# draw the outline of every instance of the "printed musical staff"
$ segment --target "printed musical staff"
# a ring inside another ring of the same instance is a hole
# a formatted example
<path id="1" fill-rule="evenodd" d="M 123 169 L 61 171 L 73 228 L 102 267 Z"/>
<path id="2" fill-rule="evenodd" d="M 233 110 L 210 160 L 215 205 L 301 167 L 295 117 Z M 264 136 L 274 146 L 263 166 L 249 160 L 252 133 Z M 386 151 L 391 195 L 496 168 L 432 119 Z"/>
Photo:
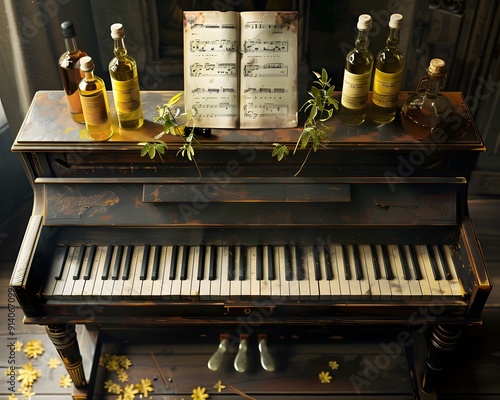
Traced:
<path id="1" fill-rule="evenodd" d="M 244 67 L 244 77 L 284 77 L 288 76 L 288 66 L 283 63 L 267 63 L 263 65 L 253 64 L 246 64 Z"/>
<path id="2" fill-rule="evenodd" d="M 236 51 L 237 47 L 237 42 L 234 40 L 223 39 L 219 40 L 201 40 L 197 39 L 190 41 L 189 49 L 193 52 L 232 52 Z"/>
<path id="3" fill-rule="evenodd" d="M 237 74 L 237 63 L 204 63 L 203 65 L 199 63 L 195 63 L 189 66 L 190 77 L 202 77 L 225 76 L 231 76 Z"/>
<path id="4" fill-rule="evenodd" d="M 288 41 L 263 41 L 259 39 L 250 39 L 244 41 L 243 46 L 243 51 L 246 52 L 288 52 Z"/>

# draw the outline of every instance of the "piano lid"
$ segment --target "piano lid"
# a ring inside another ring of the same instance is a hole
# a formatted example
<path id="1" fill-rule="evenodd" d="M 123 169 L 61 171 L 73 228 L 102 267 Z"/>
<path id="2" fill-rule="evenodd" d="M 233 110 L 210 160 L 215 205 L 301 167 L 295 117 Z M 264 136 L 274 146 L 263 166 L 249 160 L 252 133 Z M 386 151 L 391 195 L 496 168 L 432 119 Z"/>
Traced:
<path id="1" fill-rule="evenodd" d="M 109 141 L 96 143 L 89 140 L 84 126 L 73 121 L 69 116 L 63 91 L 38 91 L 35 96 L 22 127 L 12 148 L 13 151 L 39 150 L 61 150 L 61 146 L 78 144 L 80 151 L 88 147 L 94 150 L 137 150 L 137 142 L 152 141 L 155 135 L 161 132 L 161 125 L 152 122 L 156 114 L 156 107 L 165 103 L 177 92 L 167 91 L 149 91 L 141 93 L 145 118 L 144 126 L 136 130 L 124 130 L 114 125 L 115 133 Z M 389 147 L 393 149 L 397 146 L 403 146 L 407 149 L 413 147 L 430 151 L 440 149 L 461 147 L 469 150 L 484 151 L 485 147 L 475 125 L 461 93 L 457 92 L 444 93 L 457 108 L 456 112 L 467 120 L 468 129 L 462 137 L 449 138 L 443 144 L 430 141 L 418 141 L 404 132 L 398 118 L 392 123 L 378 126 L 369 122 L 357 127 L 350 127 L 341 123 L 337 116 L 326 123 L 332 128 L 325 143 L 326 147 L 369 148 L 385 149 Z M 294 146 L 302 128 L 303 120 L 297 128 L 254 130 L 228 129 L 212 129 L 212 137 L 208 139 L 199 138 L 204 149 L 232 149 L 244 147 L 261 148 L 268 150 L 273 143 L 277 142 Z M 171 135 L 166 135 L 162 139 L 169 143 L 183 143 L 180 139 Z M 402 104 L 410 93 L 401 91 L 399 102 Z M 108 92 L 110 104 L 113 104 L 112 93 Z M 340 92 L 336 92 L 335 96 L 340 97 Z"/>

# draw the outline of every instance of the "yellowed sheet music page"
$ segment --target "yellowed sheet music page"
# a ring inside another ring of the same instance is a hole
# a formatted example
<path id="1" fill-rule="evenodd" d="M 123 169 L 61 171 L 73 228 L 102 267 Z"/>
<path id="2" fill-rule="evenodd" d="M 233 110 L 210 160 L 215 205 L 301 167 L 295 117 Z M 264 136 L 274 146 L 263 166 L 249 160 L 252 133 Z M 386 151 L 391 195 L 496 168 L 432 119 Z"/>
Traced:
<path id="1" fill-rule="evenodd" d="M 196 105 L 199 112 L 199 118 L 198 125 L 202 127 L 225 128 L 231 128 L 238 127 L 238 91 L 239 57 L 238 48 L 239 26 L 239 13 L 233 12 L 201 11 L 184 12 L 184 92 L 186 108 Z"/>
<path id="2" fill-rule="evenodd" d="M 297 40 L 298 18 L 297 12 L 241 12 L 240 40 L 241 62 L 240 85 L 240 128 L 268 128 L 295 127 L 297 123 Z"/>

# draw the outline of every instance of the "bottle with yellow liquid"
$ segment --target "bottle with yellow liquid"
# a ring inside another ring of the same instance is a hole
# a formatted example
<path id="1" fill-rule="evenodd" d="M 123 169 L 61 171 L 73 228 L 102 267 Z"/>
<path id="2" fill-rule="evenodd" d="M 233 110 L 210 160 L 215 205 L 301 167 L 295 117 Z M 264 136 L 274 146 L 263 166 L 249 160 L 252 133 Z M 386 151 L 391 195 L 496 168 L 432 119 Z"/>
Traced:
<path id="1" fill-rule="evenodd" d="M 144 121 L 140 92 L 137 67 L 135 60 L 128 54 L 124 43 L 125 33 L 124 26 L 120 23 L 116 23 L 111 26 L 111 36 L 114 40 L 114 57 L 109 64 L 109 68 L 115 105 L 116 110 L 120 127 L 126 129 L 135 129 L 141 127 Z"/>
<path id="2" fill-rule="evenodd" d="M 378 53 L 375 63 L 375 71 L 373 83 L 372 102 L 370 116 L 375 123 L 382 124 L 389 123 L 395 118 L 404 66 L 404 57 L 402 52 L 399 47 L 400 37 L 400 31 L 402 27 L 403 17 L 401 14 L 392 14 L 389 23 L 390 32 L 386 42 L 386 46 Z"/>
<path id="3" fill-rule="evenodd" d="M 357 27 L 359 31 L 355 43 L 355 48 L 348 53 L 346 60 L 342 92 L 340 114 L 340 118 L 346 125 L 360 125 L 365 121 L 368 104 L 368 96 L 374 59 L 372 53 L 368 48 L 369 42 L 368 32 L 372 29 L 372 19 L 370 15 L 366 14 L 361 14 L 358 19 Z"/>
<path id="4" fill-rule="evenodd" d="M 99 77 L 94 75 L 94 70 L 95 66 L 91 57 L 85 56 L 80 59 L 80 68 L 84 73 L 84 77 L 79 85 L 79 94 L 89 138 L 94 141 L 103 141 L 108 139 L 113 135 L 112 123 L 105 85 L 104 81 Z"/>

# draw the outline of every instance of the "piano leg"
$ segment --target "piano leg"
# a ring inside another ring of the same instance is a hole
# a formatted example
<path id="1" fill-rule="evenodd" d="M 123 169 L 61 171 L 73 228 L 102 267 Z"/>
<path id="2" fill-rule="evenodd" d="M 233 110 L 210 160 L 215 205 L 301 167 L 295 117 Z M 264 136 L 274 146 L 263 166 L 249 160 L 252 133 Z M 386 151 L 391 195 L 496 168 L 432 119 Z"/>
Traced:
<path id="1" fill-rule="evenodd" d="M 448 356 L 455 346 L 461 333 L 461 326 L 451 325 L 436 325 L 433 330 L 430 346 L 429 347 L 422 386 L 422 392 L 425 394 L 433 393 L 437 382 L 438 376 L 443 369 Z"/>
<path id="2" fill-rule="evenodd" d="M 58 352 L 70 377 L 77 388 L 82 389 L 87 386 L 79 347 L 74 324 L 68 324 L 66 325 L 47 325 L 45 328 L 48 335 Z"/>

